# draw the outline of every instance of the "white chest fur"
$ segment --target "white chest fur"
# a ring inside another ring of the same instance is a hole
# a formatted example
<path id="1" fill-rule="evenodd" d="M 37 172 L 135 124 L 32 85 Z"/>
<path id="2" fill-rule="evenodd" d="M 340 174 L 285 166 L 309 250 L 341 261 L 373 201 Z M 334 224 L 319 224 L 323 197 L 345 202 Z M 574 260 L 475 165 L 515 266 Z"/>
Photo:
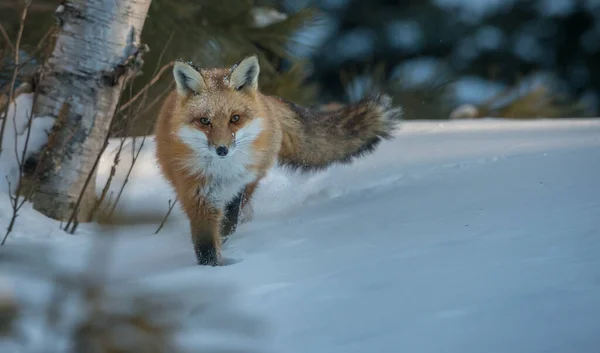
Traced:
<path id="1" fill-rule="evenodd" d="M 200 191 L 201 194 L 216 205 L 221 208 L 235 197 L 242 189 L 246 185 L 251 182 L 256 178 L 256 174 L 240 164 L 231 162 L 223 165 L 216 165 L 213 163 L 209 163 L 202 173 L 207 177 L 208 181 L 204 187 Z M 230 162 L 228 161 L 216 161 L 219 162 Z"/>
<path id="2" fill-rule="evenodd" d="M 206 135 L 202 131 L 185 126 L 180 129 L 177 134 L 183 143 L 187 144 L 192 149 L 194 153 L 190 158 L 182 162 L 183 170 L 191 175 L 202 175 L 207 179 L 204 187 L 200 190 L 200 194 L 216 206 L 222 208 L 238 194 L 244 186 L 253 181 L 258 176 L 249 167 L 254 164 L 259 156 L 252 148 L 252 144 L 256 139 L 262 130 L 262 120 L 256 117 L 252 122 L 242 129 L 238 130 L 235 141 L 226 157 L 217 156 L 214 147 L 211 147 Z"/>

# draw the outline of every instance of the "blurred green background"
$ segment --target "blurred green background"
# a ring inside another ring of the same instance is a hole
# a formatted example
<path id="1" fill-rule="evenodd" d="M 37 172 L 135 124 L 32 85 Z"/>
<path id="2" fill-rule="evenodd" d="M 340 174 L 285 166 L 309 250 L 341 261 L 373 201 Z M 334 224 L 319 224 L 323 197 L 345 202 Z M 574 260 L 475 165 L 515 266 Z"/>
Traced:
<path id="1" fill-rule="evenodd" d="M 141 39 L 149 47 L 142 73 L 122 95 L 123 104 L 146 86 L 162 66 L 177 58 L 193 61 L 199 67 L 214 67 L 231 65 L 247 55 L 258 53 L 261 65 L 260 87 L 263 92 L 279 96 L 304 105 L 353 102 L 372 89 L 382 90 L 391 94 L 395 102 L 404 106 L 406 119 L 445 119 L 456 117 L 548 118 L 598 116 L 599 54 L 600 36 L 600 8 L 590 2 L 574 2 L 570 8 L 543 0 L 494 2 L 428 0 L 414 1 L 365 0 L 275 1 L 227 0 L 213 1 L 153 0 Z M 49 52 L 49 45 L 38 47 L 39 42 L 50 43 L 51 36 L 44 36 L 55 23 L 53 13 L 60 0 L 34 0 L 29 10 L 21 46 L 21 61 L 33 59 L 22 71 L 20 79 L 25 80 Z M 162 98 L 172 86 L 171 70 L 165 69 L 160 77 L 131 108 L 119 110 L 114 135 L 142 135 L 151 130 Z M 23 0 L 0 0 L 0 23 L 13 43 L 16 37 Z M 5 91 L 13 69 L 11 49 L 4 37 L 0 37 L 1 63 L 0 84 Z"/>

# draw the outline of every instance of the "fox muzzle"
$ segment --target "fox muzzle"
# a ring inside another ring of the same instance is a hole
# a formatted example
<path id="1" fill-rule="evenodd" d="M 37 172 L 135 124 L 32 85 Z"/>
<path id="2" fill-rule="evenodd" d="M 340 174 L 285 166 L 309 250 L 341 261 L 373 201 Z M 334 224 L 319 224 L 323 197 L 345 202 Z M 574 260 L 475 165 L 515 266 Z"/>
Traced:
<path id="1" fill-rule="evenodd" d="M 221 146 L 216 147 L 216 154 L 221 157 L 223 157 L 227 155 L 229 151 L 228 147 L 224 145 L 219 145 Z"/>

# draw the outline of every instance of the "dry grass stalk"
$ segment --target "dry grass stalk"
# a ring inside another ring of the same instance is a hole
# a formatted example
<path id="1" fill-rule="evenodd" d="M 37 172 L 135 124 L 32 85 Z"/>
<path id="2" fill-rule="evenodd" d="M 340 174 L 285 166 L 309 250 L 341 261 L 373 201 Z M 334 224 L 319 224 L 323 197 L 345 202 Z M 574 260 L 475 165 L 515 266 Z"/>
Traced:
<path id="1" fill-rule="evenodd" d="M 154 234 L 158 234 L 160 231 L 164 226 L 174 207 L 177 203 L 177 199 L 174 201 L 171 200 L 173 199 L 169 199 L 168 202 L 169 206 L 164 218 L 163 219 Z"/>
<path id="2" fill-rule="evenodd" d="M 142 138 L 139 148 L 134 153 L 131 162 L 124 180 L 122 185 L 117 194 L 116 198 L 109 211 L 107 217 L 110 218 L 115 210 L 117 205 L 126 186 L 128 182 L 136 162 L 141 152 L 145 142 L 147 135 L 146 133 Z M 135 150 L 135 136 L 133 139 L 133 147 Z"/>

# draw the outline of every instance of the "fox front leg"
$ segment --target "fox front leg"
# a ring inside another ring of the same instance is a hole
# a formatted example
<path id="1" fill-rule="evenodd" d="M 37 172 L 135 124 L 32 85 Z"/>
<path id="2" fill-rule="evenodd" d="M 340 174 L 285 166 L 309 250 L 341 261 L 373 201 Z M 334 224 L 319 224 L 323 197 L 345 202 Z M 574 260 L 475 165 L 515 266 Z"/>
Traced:
<path id="1" fill-rule="evenodd" d="M 222 265 L 221 250 L 221 239 L 219 233 L 219 224 L 220 218 L 216 214 L 204 218 L 191 221 L 192 240 L 198 265 L 218 266 Z"/>
<path id="2" fill-rule="evenodd" d="M 201 265 L 216 266 L 222 265 L 221 248 L 220 225 L 222 217 L 222 211 L 200 198 L 195 204 L 189 203 L 185 203 L 184 208 L 190 220 L 191 236 L 197 263 Z"/>
<path id="3" fill-rule="evenodd" d="M 225 242 L 229 235 L 235 232 L 240 222 L 249 221 L 249 218 L 245 219 L 241 219 L 242 213 L 248 217 L 252 217 L 252 211 L 250 201 L 256 189 L 261 178 L 259 178 L 244 187 L 237 196 L 226 205 L 221 229 L 221 233 Z"/>
<path id="4" fill-rule="evenodd" d="M 243 189 L 237 196 L 226 205 L 221 225 L 221 235 L 223 239 L 223 242 L 225 242 L 229 235 L 233 234 L 236 230 L 237 226 L 239 222 L 239 217 L 242 201 Z"/>

